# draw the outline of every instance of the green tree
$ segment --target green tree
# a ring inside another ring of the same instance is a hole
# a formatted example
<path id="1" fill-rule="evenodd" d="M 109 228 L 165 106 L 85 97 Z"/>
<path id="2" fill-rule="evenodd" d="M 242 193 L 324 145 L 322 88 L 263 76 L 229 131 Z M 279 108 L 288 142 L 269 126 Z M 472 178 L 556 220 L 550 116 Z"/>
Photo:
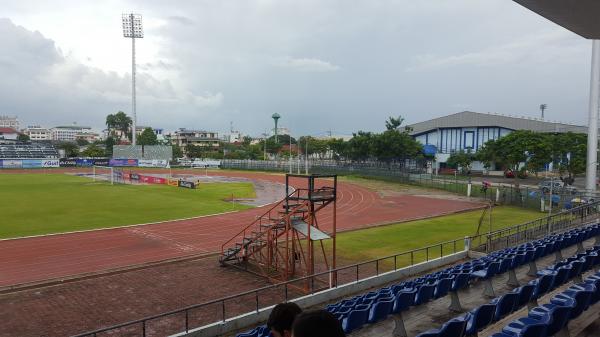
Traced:
<path id="1" fill-rule="evenodd" d="M 182 158 L 183 156 L 183 152 L 180 146 L 176 145 L 172 145 L 172 152 L 173 158 Z"/>
<path id="2" fill-rule="evenodd" d="M 568 132 L 556 135 L 552 143 L 553 147 L 553 153 L 554 163 L 558 165 L 558 168 L 561 175 L 567 173 L 570 182 L 576 174 L 584 173 L 586 168 L 587 148 L 587 135 Z"/>
<path id="3" fill-rule="evenodd" d="M 74 143 L 65 141 L 66 142 L 61 142 L 56 145 L 56 148 L 60 150 L 64 150 L 66 158 L 67 157 L 74 157 L 78 156 L 79 152 L 79 150 L 78 146 Z"/>
<path id="4" fill-rule="evenodd" d="M 158 143 L 157 137 L 153 129 L 151 128 L 147 128 L 145 129 L 144 129 L 140 136 L 139 136 L 137 141 L 139 145 L 157 145 Z"/>
<path id="5" fill-rule="evenodd" d="M 375 135 L 370 132 L 359 131 L 356 133 L 354 133 L 352 138 L 348 142 L 347 146 L 347 150 L 348 158 L 352 160 L 359 161 L 363 161 L 373 158 L 373 153 L 374 141 Z"/>
<path id="6" fill-rule="evenodd" d="M 386 122 L 385 123 L 386 129 L 389 131 L 393 130 L 397 130 L 400 127 L 404 120 L 404 118 L 400 116 L 396 118 L 390 116 Z"/>
<path id="7" fill-rule="evenodd" d="M 331 152 L 332 152 L 333 158 L 337 160 L 341 159 L 346 158 L 347 154 L 347 148 L 348 148 L 347 144 L 344 140 L 340 138 L 340 139 L 333 138 L 328 140 L 328 147 Z"/>
<path id="8" fill-rule="evenodd" d="M 474 154 L 469 151 L 466 152 L 461 150 L 462 151 L 452 153 L 449 157 L 447 161 L 447 165 L 452 168 L 461 169 L 463 173 L 470 171 L 472 163 L 476 158 L 475 154 Z"/>
<path id="9" fill-rule="evenodd" d="M 17 137 L 17 140 L 22 142 L 26 142 L 30 140 L 30 138 L 27 134 L 21 133 L 19 133 Z"/>
<path id="10" fill-rule="evenodd" d="M 112 157 L 113 151 L 113 147 L 116 143 L 115 138 L 109 135 L 105 140 L 104 142 L 105 146 L 105 155 L 108 157 Z"/>
<path id="11" fill-rule="evenodd" d="M 86 147 L 86 149 L 81 152 L 80 155 L 84 157 L 103 157 L 105 154 L 105 150 L 100 147 L 99 146 L 94 144 L 91 144 Z"/>
<path id="12" fill-rule="evenodd" d="M 119 138 L 127 137 L 127 138 L 131 139 L 131 133 L 132 119 L 123 112 L 119 111 L 115 114 L 109 114 L 106 118 L 106 125 L 110 135 L 116 135 L 116 131 L 120 132 L 119 133 Z"/>

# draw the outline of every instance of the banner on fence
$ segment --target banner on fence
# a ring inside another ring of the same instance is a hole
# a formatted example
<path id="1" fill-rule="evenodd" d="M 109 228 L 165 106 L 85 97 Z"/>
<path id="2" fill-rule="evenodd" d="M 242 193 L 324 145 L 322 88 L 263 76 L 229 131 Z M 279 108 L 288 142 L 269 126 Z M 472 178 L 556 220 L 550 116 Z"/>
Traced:
<path id="1" fill-rule="evenodd" d="M 166 160 L 152 159 L 154 160 L 143 159 L 139 159 L 138 162 L 138 166 L 141 167 L 166 167 L 168 163 L 168 161 Z"/>
<path id="2" fill-rule="evenodd" d="M 140 175 L 136 173 L 131 173 L 130 175 L 130 179 L 132 180 L 136 180 L 139 181 L 140 179 Z"/>
<path id="3" fill-rule="evenodd" d="M 59 159 L 59 166 L 62 167 L 73 167 L 77 166 L 77 160 L 74 158 L 63 158 Z"/>
<path id="4" fill-rule="evenodd" d="M 179 180 L 177 179 L 168 179 L 167 185 L 168 184 L 170 186 L 175 186 L 175 187 L 179 186 Z"/>
<path id="5" fill-rule="evenodd" d="M 58 159 L 46 159 L 41 161 L 43 162 L 41 163 L 43 168 L 49 168 L 60 167 L 60 164 Z"/>
<path id="6" fill-rule="evenodd" d="M 94 165 L 99 166 L 109 166 L 109 159 L 107 158 L 95 158 L 97 159 L 93 159 Z"/>
<path id="7" fill-rule="evenodd" d="M 186 181 L 182 180 L 180 180 L 178 184 L 178 186 L 184 188 L 194 189 L 196 188 L 196 184 L 193 182 Z"/>
<path id="8" fill-rule="evenodd" d="M 90 167 L 94 165 L 94 161 L 93 159 L 83 158 L 77 158 L 76 161 L 76 165 L 80 167 Z"/>
<path id="9" fill-rule="evenodd" d="M 22 168 L 22 160 L 2 160 L 2 167 L 5 168 Z"/>
<path id="10" fill-rule="evenodd" d="M 150 184 L 166 184 L 166 179 L 164 178 L 156 177 L 152 176 L 148 176 L 140 175 L 139 178 L 142 182 Z"/>
<path id="11" fill-rule="evenodd" d="M 26 160 L 22 160 L 22 167 L 25 168 L 41 168 L 42 166 L 42 160 L 36 159 L 24 159 Z"/>
<path id="12" fill-rule="evenodd" d="M 138 160 L 136 159 L 110 159 L 109 161 L 109 165 L 112 166 L 120 167 L 127 166 L 134 166 L 132 167 L 138 166 Z"/>

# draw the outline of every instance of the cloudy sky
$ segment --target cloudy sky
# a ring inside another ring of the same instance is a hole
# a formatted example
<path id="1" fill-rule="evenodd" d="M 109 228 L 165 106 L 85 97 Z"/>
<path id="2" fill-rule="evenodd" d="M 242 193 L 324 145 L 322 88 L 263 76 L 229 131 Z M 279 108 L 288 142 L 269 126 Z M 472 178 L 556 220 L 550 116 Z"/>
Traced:
<path id="1" fill-rule="evenodd" d="M 50 126 L 75 122 L 101 129 L 106 115 L 120 110 L 131 113 L 131 41 L 122 37 L 121 13 L 132 11 L 143 14 L 145 37 L 137 41 L 138 85 L 138 123 L 172 130 L 182 127 L 227 131 L 230 124 L 247 134 L 258 135 L 271 127 L 270 115 L 275 112 L 282 115 L 280 123 L 296 134 L 321 135 L 330 130 L 335 134 L 348 134 L 359 129 L 377 131 L 382 129 L 387 115 L 402 115 L 410 123 L 465 110 L 539 117 L 539 104 L 548 103 L 547 119 L 584 123 L 587 115 L 591 42 L 549 22 L 508 0 L 355 0 L 203 0 L 175 1 L 153 0 L 55 1 L 1 0 L 0 22 L 0 115 L 17 115 L 24 125 L 35 123 Z"/>

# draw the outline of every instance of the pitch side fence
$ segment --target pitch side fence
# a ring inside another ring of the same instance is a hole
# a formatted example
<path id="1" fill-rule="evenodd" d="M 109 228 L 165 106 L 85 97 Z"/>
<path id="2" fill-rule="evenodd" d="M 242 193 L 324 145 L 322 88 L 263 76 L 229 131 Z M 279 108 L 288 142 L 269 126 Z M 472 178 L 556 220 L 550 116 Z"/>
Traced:
<path id="1" fill-rule="evenodd" d="M 454 176 L 434 175 L 428 173 L 428 164 L 426 160 L 406 159 L 391 163 L 377 162 L 356 162 L 325 160 L 311 160 L 307 163 L 303 161 L 283 161 L 237 160 L 221 160 L 221 168 L 231 169 L 290 172 L 290 166 L 293 173 L 304 173 L 307 166 L 310 173 L 350 175 L 368 177 L 374 177 L 379 179 L 443 190 L 466 196 L 469 182 L 464 176 Z M 484 189 L 481 182 L 473 182 L 471 188 L 471 197 L 483 198 L 498 203 L 540 210 L 543 203 L 547 209 L 551 198 L 554 210 L 567 209 L 577 206 L 572 200 L 579 198 L 589 197 L 580 193 L 572 193 L 566 190 L 555 191 L 551 197 L 548 193 L 542 193 L 537 186 L 521 186 L 517 183 L 513 184 L 493 183 L 490 188 Z"/>
<path id="2" fill-rule="evenodd" d="M 580 226 L 599 217 L 600 202 L 594 202 L 529 222 L 484 234 L 444 242 L 360 263 L 350 265 L 281 283 L 275 284 L 206 302 L 104 328 L 78 335 L 75 337 L 94 336 L 161 336 L 174 334 L 211 324 L 222 322 L 240 315 L 254 312 L 258 313 L 262 309 L 280 303 L 318 292 L 324 289 L 319 280 L 335 275 L 337 282 L 333 287 L 356 283 L 367 278 L 459 252 L 468 247 L 479 252 L 489 252 Z M 298 290 L 306 287 L 309 284 L 309 294 Z"/>

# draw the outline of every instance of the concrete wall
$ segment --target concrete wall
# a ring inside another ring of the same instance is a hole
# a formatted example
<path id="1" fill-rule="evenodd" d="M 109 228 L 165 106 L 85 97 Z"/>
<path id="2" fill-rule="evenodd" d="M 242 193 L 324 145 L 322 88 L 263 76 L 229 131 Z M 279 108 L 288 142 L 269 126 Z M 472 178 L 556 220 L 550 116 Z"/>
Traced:
<path id="1" fill-rule="evenodd" d="M 344 297 L 359 293 L 371 288 L 381 286 L 397 280 L 412 276 L 449 264 L 455 263 L 467 257 L 467 249 L 460 252 L 403 268 L 360 280 L 360 281 L 325 290 L 314 294 L 301 297 L 292 301 L 296 303 L 303 308 L 306 308 L 325 303 Z M 229 319 L 224 322 L 215 323 L 194 329 L 187 333 L 183 332 L 172 336 L 173 337 L 185 336 L 194 337 L 212 337 L 226 334 L 246 328 L 250 329 L 259 324 L 266 321 L 273 307 L 262 308 L 258 312 L 254 312 L 242 315 Z"/>

